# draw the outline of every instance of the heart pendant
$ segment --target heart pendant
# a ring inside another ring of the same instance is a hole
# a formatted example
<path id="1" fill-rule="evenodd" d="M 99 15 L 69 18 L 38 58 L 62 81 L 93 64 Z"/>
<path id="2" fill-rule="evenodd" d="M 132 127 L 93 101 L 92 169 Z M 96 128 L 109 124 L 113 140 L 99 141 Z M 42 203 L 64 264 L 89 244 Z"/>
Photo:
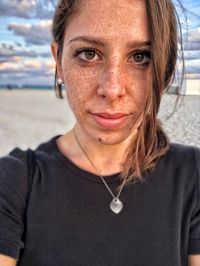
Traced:
<path id="1" fill-rule="evenodd" d="M 123 203 L 117 198 L 113 198 L 113 199 L 110 204 L 110 209 L 116 214 L 120 213 L 123 208 Z"/>

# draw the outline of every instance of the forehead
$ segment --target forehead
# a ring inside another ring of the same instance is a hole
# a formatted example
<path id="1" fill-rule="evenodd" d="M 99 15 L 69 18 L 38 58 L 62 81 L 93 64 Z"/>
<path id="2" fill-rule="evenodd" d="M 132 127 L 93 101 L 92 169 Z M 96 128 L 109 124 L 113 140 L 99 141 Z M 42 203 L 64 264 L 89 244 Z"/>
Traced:
<path id="1" fill-rule="evenodd" d="M 113 39 L 113 37 L 121 36 L 121 38 L 132 38 L 134 35 L 134 38 L 140 38 L 148 41 L 148 37 L 147 16 L 146 11 L 145 0 L 82 0 L 75 15 L 71 19 L 68 25 L 67 25 L 65 33 L 66 37 L 77 35 L 90 35 L 100 37 L 104 37 Z"/>

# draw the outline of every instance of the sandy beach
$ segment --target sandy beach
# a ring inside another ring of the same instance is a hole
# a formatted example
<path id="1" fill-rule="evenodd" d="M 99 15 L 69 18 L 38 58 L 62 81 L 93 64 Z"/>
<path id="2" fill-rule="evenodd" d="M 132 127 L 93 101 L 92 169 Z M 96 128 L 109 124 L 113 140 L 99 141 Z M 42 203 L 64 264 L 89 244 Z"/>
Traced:
<path id="1" fill-rule="evenodd" d="M 29 147 L 34 149 L 42 142 L 47 141 L 51 138 L 56 135 L 64 134 L 68 130 L 73 127 L 75 120 L 71 112 L 66 99 L 61 100 L 55 97 L 54 91 L 26 90 L 0 90 L 0 108 L 1 112 L 0 117 L 0 156 L 6 155 L 11 150 L 15 147 L 19 147 L 25 149 Z M 179 108 L 169 120 L 165 120 L 173 109 L 173 104 L 176 98 L 176 95 L 164 95 L 164 96 L 159 115 L 168 134 L 171 141 L 200 146 L 200 96 L 185 96 Z"/>

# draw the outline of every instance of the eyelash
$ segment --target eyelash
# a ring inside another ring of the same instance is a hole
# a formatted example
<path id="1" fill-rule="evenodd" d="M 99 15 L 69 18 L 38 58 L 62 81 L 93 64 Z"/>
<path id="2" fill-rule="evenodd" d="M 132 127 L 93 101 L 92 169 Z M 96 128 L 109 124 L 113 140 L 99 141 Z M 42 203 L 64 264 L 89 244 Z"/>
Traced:
<path id="1" fill-rule="evenodd" d="M 151 55 L 150 51 L 148 50 L 137 50 L 139 51 L 135 51 L 131 56 L 132 57 L 140 55 L 144 56 L 146 58 L 142 61 L 144 62 L 139 62 L 133 61 L 138 65 L 148 65 L 150 63 Z"/>
<path id="2" fill-rule="evenodd" d="M 82 62 L 91 63 L 98 60 L 94 59 L 96 60 L 90 59 L 92 60 L 86 59 L 84 59 L 80 58 L 80 55 L 85 52 L 90 52 L 94 53 L 94 57 L 95 56 L 101 57 L 100 53 L 96 51 L 96 49 L 85 47 L 81 48 L 78 49 L 74 51 L 74 57 L 79 59 Z M 132 61 L 137 64 L 135 65 L 140 65 L 140 66 L 144 65 L 144 66 L 149 64 L 151 58 L 151 54 L 149 50 L 144 49 L 136 51 L 135 52 L 131 54 L 129 58 L 135 56 L 141 55 L 146 57 L 145 62 L 137 62 L 133 60 L 129 60 Z"/>
<path id="3" fill-rule="evenodd" d="M 74 57 L 79 59 L 80 61 L 87 62 L 92 62 L 92 60 L 89 60 L 80 58 L 81 53 L 88 52 L 94 52 L 96 56 L 97 54 L 99 57 L 99 51 L 98 53 L 95 49 L 91 48 L 83 47 L 84 48 L 80 48 L 76 50 L 75 49 Z"/>

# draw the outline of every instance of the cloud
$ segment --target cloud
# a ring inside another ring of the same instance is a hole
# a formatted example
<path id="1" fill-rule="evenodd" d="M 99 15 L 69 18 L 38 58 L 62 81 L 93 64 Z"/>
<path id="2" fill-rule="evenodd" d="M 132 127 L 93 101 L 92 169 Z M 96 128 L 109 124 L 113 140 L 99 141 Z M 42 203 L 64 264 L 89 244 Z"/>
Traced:
<path id="1" fill-rule="evenodd" d="M 0 15 L 3 16 L 15 16 L 27 18 L 30 17 L 31 13 L 31 9 L 32 10 L 32 14 L 36 15 L 35 14 L 35 1 L 25 1 L 27 0 L 22 1 L 12 0 L 13 1 L 2 0 L 1 3 Z"/>
<path id="2" fill-rule="evenodd" d="M 3 43 L 1 44 L 0 45 L 0 60 L 3 58 L 7 59 L 7 60 L 11 58 L 20 56 L 21 57 L 28 57 L 32 58 L 39 57 L 49 57 L 51 56 L 50 51 L 44 52 L 37 52 L 33 50 L 29 50 L 25 48 L 24 48 L 20 45 L 16 44 L 10 45 Z"/>
<path id="3" fill-rule="evenodd" d="M 0 64 L 1 62 L 0 67 L 2 65 L 10 62 L 18 64 L 20 62 L 21 58 L 16 56 L 16 57 L 9 58 L 1 57 L 0 55 Z"/>
<path id="4" fill-rule="evenodd" d="M 187 60 L 198 60 L 200 57 L 200 49 L 197 51 L 190 50 L 188 51 L 184 51 L 184 59 Z"/>
<path id="5" fill-rule="evenodd" d="M 188 79 L 200 79 L 200 73 L 186 73 L 185 78 Z"/>
<path id="6" fill-rule="evenodd" d="M 192 59 L 190 55 L 189 54 L 185 61 L 185 75 L 183 75 L 187 78 L 194 79 L 199 79 L 200 73 L 200 57 L 195 58 L 194 54 Z M 177 75 L 180 77 L 183 69 L 182 68 L 183 66 L 181 61 L 180 60 L 178 65 L 177 63 Z"/>
<path id="7" fill-rule="evenodd" d="M 53 60 L 46 60 L 46 61 L 34 59 L 26 59 L 23 61 L 19 59 L 21 58 L 15 57 L 14 60 L 5 62 L 0 64 L 0 74 L 1 84 L 13 84 L 18 83 L 23 84 L 27 82 L 27 80 L 31 81 L 32 80 L 31 84 L 41 84 L 52 85 L 53 83 L 55 66 Z"/>
<path id="8" fill-rule="evenodd" d="M 36 24 L 31 25 L 30 23 L 24 24 L 14 23 L 10 23 L 7 28 L 15 33 L 15 35 L 20 36 L 24 38 L 27 44 L 32 44 L 39 45 L 50 44 L 52 38 L 51 37 L 51 30 L 52 21 L 50 20 L 45 21 L 43 20 Z"/>
<path id="9" fill-rule="evenodd" d="M 32 75 L 32 73 L 25 73 L 21 72 L 14 73 L 16 72 L 12 72 L 10 73 L 6 73 L 0 74 L 1 81 L 1 85 L 7 86 L 10 85 L 14 87 L 19 86 L 19 87 L 24 86 L 29 86 L 33 85 L 42 86 L 40 85 L 45 86 L 53 87 L 54 85 L 54 78 L 53 76 L 43 75 L 43 73 L 34 73 L 34 75 L 38 74 L 37 75 L 34 79 Z"/>
<path id="10" fill-rule="evenodd" d="M 52 3 L 57 1 L 52 1 L 24 0 L 1 0 L 0 2 L 1 6 L 0 13 L 1 16 L 13 16 L 25 18 L 35 18 L 35 17 L 44 19 L 52 17 L 55 4 Z"/>
<path id="11" fill-rule="evenodd" d="M 185 46 L 183 47 L 185 51 L 193 51 L 200 50 L 200 40 L 199 42 L 195 42 L 189 41 L 191 42 L 187 42 L 183 45 Z"/>
<path id="12" fill-rule="evenodd" d="M 194 29 L 196 30 L 191 30 L 188 34 L 188 40 L 189 42 L 193 42 L 196 43 L 194 42 L 200 43 L 200 27 L 198 28 Z"/>
<path id="13" fill-rule="evenodd" d="M 186 74 L 186 77 L 195 78 L 199 78 L 200 74 L 200 59 L 196 59 L 194 60 L 187 60 L 185 61 L 186 71 L 185 70 Z"/>
<path id="14" fill-rule="evenodd" d="M 184 34 L 183 39 L 184 39 L 183 46 L 184 50 L 189 51 L 189 50 L 193 51 L 196 50 L 200 50 L 200 27 L 198 27 L 194 29 L 189 31 L 188 32 Z"/>
<path id="15" fill-rule="evenodd" d="M 30 73 L 34 72 L 34 73 L 42 71 L 42 73 L 45 73 L 45 75 L 53 74 L 54 68 L 54 64 L 53 60 L 43 61 L 44 60 L 31 59 L 27 59 L 23 61 L 19 59 L 21 58 L 16 57 L 14 61 L 6 62 L 0 65 L 0 73 L 6 73 L 17 72 Z"/>
<path id="16" fill-rule="evenodd" d="M 200 72 L 200 66 L 197 66 L 193 65 L 195 66 L 189 65 L 191 66 L 187 66 L 186 69 L 186 73 L 195 74 L 199 74 Z"/>

